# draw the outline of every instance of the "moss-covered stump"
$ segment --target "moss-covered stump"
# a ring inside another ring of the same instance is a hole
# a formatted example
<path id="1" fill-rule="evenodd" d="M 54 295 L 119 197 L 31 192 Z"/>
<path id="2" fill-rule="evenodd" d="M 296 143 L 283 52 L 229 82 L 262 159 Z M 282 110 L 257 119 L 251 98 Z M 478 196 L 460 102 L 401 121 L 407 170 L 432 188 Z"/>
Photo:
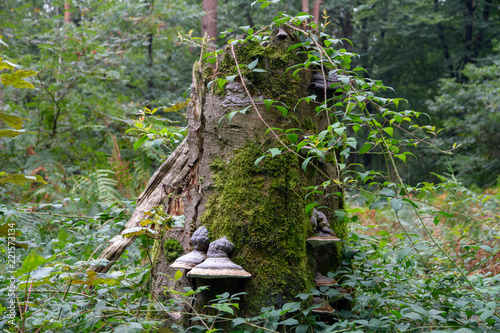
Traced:
<path id="1" fill-rule="evenodd" d="M 211 237 L 215 239 L 225 236 L 234 243 L 236 249 L 231 259 L 251 273 L 252 277 L 245 286 L 247 311 L 258 312 L 262 306 L 280 305 L 284 302 L 293 300 L 297 293 L 306 291 L 313 287 L 311 283 L 314 270 L 308 264 L 305 239 L 312 232 L 308 218 L 304 212 L 305 205 L 297 158 L 293 155 L 285 155 L 266 160 L 259 167 L 255 166 L 254 161 L 262 155 L 261 146 L 255 143 L 248 143 L 239 149 L 227 164 L 217 159 L 211 166 L 214 171 L 213 182 L 214 194 L 209 197 L 201 221 L 209 230 Z"/>
<path id="2" fill-rule="evenodd" d="M 244 82 L 251 94 L 250 99 L 238 76 L 221 89 L 217 83 L 207 87 L 208 81 L 235 75 L 234 60 L 229 50 L 220 56 L 217 65 L 212 68 L 205 67 L 203 57 L 193 68 L 193 88 L 188 113 L 188 135 L 182 146 L 182 152 L 178 152 L 179 162 L 170 161 L 178 174 L 166 173 L 168 182 L 156 177 L 152 184 L 161 189 L 161 202 L 170 214 L 185 215 L 185 227 L 167 230 L 158 247 L 162 254 L 157 256 L 153 269 L 153 291 L 158 299 L 165 299 L 164 288 L 196 287 L 209 284 L 211 288 L 200 297 L 199 309 L 217 294 L 246 292 L 240 305 L 240 315 L 256 315 L 263 306 L 279 306 L 286 302 L 294 301 L 296 295 L 314 288 L 313 278 L 316 271 L 325 274 L 336 269 L 342 260 L 341 243 L 313 248 L 305 240 L 314 233 L 305 206 L 314 201 L 318 202 L 338 237 L 347 239 L 347 227 L 342 218 L 343 203 L 341 190 L 332 185 L 326 190 L 330 193 L 338 192 L 337 196 L 306 195 L 306 188 L 321 185 L 328 177 L 336 178 L 338 156 L 328 156 L 316 165 L 319 170 L 309 167 L 306 172 L 302 170 L 303 156 L 283 150 L 282 154 L 264 158 L 257 166 L 254 162 L 270 148 L 283 148 L 262 120 L 271 126 L 284 130 L 298 128 L 295 132 L 301 141 L 306 135 L 317 134 L 328 126 L 328 120 L 324 113 L 316 113 L 316 103 L 296 102 L 314 93 L 307 89 L 313 72 L 303 69 L 295 77 L 286 69 L 300 62 L 299 55 L 288 47 L 296 42 L 293 35 L 278 40 L 273 33 L 269 46 L 251 42 L 236 47 L 238 63 L 243 70 Z M 194 231 L 202 225 L 207 226 L 212 241 L 225 236 L 236 246 L 231 259 L 253 275 L 247 279 L 216 279 L 206 280 L 184 276 L 177 283 L 171 279 L 176 271 L 170 267 L 182 244 L 184 254 L 193 249 L 189 241 Z M 274 107 L 268 108 L 263 101 L 269 97 L 288 106 L 289 114 L 285 117 Z M 259 58 L 258 67 L 266 72 L 253 72 L 243 67 Z M 247 109 L 245 114 L 236 114 L 229 123 L 227 116 L 230 112 Z M 277 131 L 283 143 L 289 143 L 286 133 Z"/>

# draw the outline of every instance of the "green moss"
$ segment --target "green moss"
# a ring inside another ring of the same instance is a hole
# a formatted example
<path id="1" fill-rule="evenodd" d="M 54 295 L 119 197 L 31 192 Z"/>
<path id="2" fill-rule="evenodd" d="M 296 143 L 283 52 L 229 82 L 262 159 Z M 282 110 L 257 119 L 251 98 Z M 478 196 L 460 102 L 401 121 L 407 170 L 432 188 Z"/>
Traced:
<path id="1" fill-rule="evenodd" d="M 309 219 L 305 214 L 299 163 L 294 155 L 280 155 L 273 158 L 266 158 L 259 168 L 254 165 L 254 161 L 263 154 L 260 145 L 249 143 L 235 152 L 233 159 L 227 164 L 220 160 L 215 160 L 211 166 L 215 173 L 213 178 L 215 194 L 209 198 L 202 220 L 208 229 L 213 240 L 226 235 L 235 245 L 235 252 L 231 259 L 252 274 L 252 278 L 248 281 L 246 301 L 246 312 L 257 312 L 262 306 L 277 305 L 294 300 L 296 294 L 306 291 L 313 287 L 305 240 L 311 231 Z"/>
<path id="2" fill-rule="evenodd" d="M 302 128 L 307 131 L 311 131 L 314 133 L 318 132 L 317 131 L 317 125 L 311 118 L 307 117 L 303 122 L 302 124 Z"/>
<path id="3" fill-rule="evenodd" d="M 287 71 L 285 70 L 297 63 L 297 55 L 293 52 L 287 52 L 287 45 L 276 45 L 262 46 L 260 43 L 252 41 L 241 45 L 236 51 L 238 61 L 242 74 L 248 81 L 248 87 L 252 93 L 261 93 L 267 98 L 275 99 L 284 103 L 290 107 L 294 106 L 299 94 L 300 84 L 300 76 L 293 76 L 293 70 Z M 217 78 L 225 78 L 229 76 L 237 74 L 235 63 L 231 52 L 224 53 L 218 69 L 219 74 Z M 255 68 L 267 70 L 265 72 L 255 72 L 244 66 L 249 64 L 256 59 L 260 60 Z M 220 95 L 224 95 L 224 90 L 214 84 L 213 92 Z"/>
<path id="4" fill-rule="evenodd" d="M 164 241 L 163 246 L 163 252 L 167 263 L 171 263 L 173 262 L 184 253 L 184 251 L 183 247 L 180 242 L 176 239 L 170 238 L 168 238 Z"/>

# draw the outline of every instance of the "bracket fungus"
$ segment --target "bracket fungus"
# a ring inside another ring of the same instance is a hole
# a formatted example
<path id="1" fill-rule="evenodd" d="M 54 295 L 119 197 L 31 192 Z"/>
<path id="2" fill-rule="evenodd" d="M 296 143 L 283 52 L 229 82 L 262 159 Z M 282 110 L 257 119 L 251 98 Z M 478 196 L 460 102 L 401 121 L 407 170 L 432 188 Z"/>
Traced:
<path id="1" fill-rule="evenodd" d="M 306 241 L 314 247 L 332 243 L 341 241 L 337 236 L 336 238 L 334 231 L 330 227 L 329 222 L 328 222 L 325 214 L 313 208 L 313 213 L 310 220 L 312 226 L 315 231 L 313 236 L 308 238 Z"/>
<path id="2" fill-rule="evenodd" d="M 313 297 L 313 302 L 312 300 L 313 305 L 316 304 L 320 305 L 320 306 L 313 309 L 311 311 L 316 314 L 331 316 L 334 314 L 335 310 L 330 306 L 328 302 L 327 303 L 324 299 L 317 297 Z"/>
<path id="3" fill-rule="evenodd" d="M 322 73 L 316 73 L 312 75 L 311 81 L 309 85 L 309 89 L 317 91 L 325 91 L 325 87 L 328 92 L 335 91 L 339 88 L 341 81 L 338 76 L 336 72 L 332 72 L 327 76 Z"/>
<path id="4" fill-rule="evenodd" d="M 187 273 L 187 277 L 193 277 L 209 279 L 222 278 L 246 278 L 251 277 L 250 273 L 246 271 L 240 266 L 234 263 L 229 259 L 228 254 L 234 250 L 234 245 L 225 236 L 211 243 L 210 243 L 207 255 L 207 259 L 203 262 L 194 267 L 191 271 Z"/>
<path id="5" fill-rule="evenodd" d="M 208 231 L 205 227 L 201 227 L 196 230 L 191 238 L 191 242 L 194 246 L 194 250 L 191 252 L 178 258 L 171 266 L 172 267 L 178 269 L 191 269 L 197 265 L 203 262 L 207 257 L 206 253 L 209 244 Z"/>
<path id="6" fill-rule="evenodd" d="M 316 272 L 314 278 L 315 285 L 318 287 L 323 286 L 332 286 L 338 283 L 337 282 L 335 279 L 329 278 L 323 275 L 318 272 Z"/>

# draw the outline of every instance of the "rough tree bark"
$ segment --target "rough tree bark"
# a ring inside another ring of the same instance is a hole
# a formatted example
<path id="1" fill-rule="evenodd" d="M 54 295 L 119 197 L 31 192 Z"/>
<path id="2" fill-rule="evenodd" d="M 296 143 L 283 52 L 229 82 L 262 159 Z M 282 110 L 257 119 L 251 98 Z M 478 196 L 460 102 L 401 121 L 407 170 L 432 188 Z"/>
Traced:
<path id="1" fill-rule="evenodd" d="M 289 46 L 298 42 L 298 38 L 288 31 L 273 31 L 269 45 L 251 42 L 236 47 L 236 58 L 243 71 L 245 86 L 238 77 L 221 89 L 216 82 L 207 89 L 207 83 L 212 80 L 214 71 L 220 78 L 234 74 L 235 62 L 230 48 L 220 56 L 214 69 L 204 64 L 203 55 L 193 68 L 193 85 L 188 113 L 189 129 L 187 137 L 153 176 L 137 203 L 137 208 L 125 228 L 137 226 L 142 219 L 148 219 L 146 212 L 161 206 L 170 215 L 185 215 L 185 227 L 157 230 L 161 236 L 152 249 L 153 265 L 153 292 L 158 300 L 170 297 L 164 289 L 210 285 L 210 290 L 204 292 L 199 302 L 201 305 L 216 294 L 224 292 L 247 292 L 240 305 L 241 314 L 255 314 L 264 306 L 280 306 L 286 302 L 293 301 L 298 293 L 308 291 L 314 287 L 313 277 L 316 271 L 324 274 L 337 268 L 342 260 L 341 242 L 313 248 L 305 240 L 313 234 L 309 215 L 305 213 L 305 206 L 316 199 L 336 235 L 343 239 L 347 239 L 347 224 L 339 218 L 343 207 L 342 190 L 334 185 L 326 189 L 330 193 L 338 193 L 327 197 L 311 195 L 305 199 L 305 188 L 322 184 L 328 178 L 336 178 L 338 154 L 332 154 L 303 171 L 301 167 L 306 155 L 297 155 L 284 149 L 282 154 L 264 159 L 256 166 L 254 162 L 270 148 L 283 148 L 279 141 L 290 143 L 286 135 L 278 131 L 276 136 L 269 132 L 268 126 L 285 129 L 300 128 L 299 138 L 324 130 L 328 124 L 327 115 L 315 111 L 316 103 L 299 102 L 294 110 L 297 100 L 315 93 L 308 88 L 314 71 L 302 70 L 295 78 L 292 71 L 284 70 L 302 60 L 294 51 L 287 52 Z M 209 229 L 211 241 L 225 236 L 236 245 L 231 259 L 253 275 L 247 279 L 218 279 L 206 280 L 184 276 L 177 283 L 171 280 L 177 271 L 169 266 L 177 257 L 192 250 L 191 236 L 202 224 Z M 117 236 L 100 257 L 115 261 L 133 240 Z M 274 106 L 268 109 L 263 101 L 266 97 L 286 103 L 290 111 L 286 118 Z M 254 72 L 243 66 L 259 58 L 257 67 L 268 72 Z M 229 123 L 225 114 L 247 108 L 246 114 L 237 113 Z M 95 271 L 102 272 L 109 270 L 110 265 L 95 267 Z"/>

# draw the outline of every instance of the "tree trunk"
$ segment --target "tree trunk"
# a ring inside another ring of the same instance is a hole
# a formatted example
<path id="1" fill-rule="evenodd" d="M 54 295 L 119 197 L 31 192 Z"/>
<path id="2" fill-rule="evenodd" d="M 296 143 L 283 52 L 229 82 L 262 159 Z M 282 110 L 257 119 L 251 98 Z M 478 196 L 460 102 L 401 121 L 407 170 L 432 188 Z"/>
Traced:
<path id="1" fill-rule="evenodd" d="M 320 7 L 323 2 L 322 0 L 316 0 L 313 6 L 313 14 L 316 23 L 319 24 L 321 19 L 320 12 Z"/>
<path id="2" fill-rule="evenodd" d="M 71 6 L 71 2 L 67 1 L 64 5 L 64 22 L 67 23 L 71 23 L 71 12 L 70 14 Z"/>
<path id="3" fill-rule="evenodd" d="M 302 12 L 309 14 L 309 0 L 302 0 Z"/>
<path id="4" fill-rule="evenodd" d="M 267 73 L 247 71 L 245 81 L 250 88 L 256 109 L 252 108 L 252 102 L 240 80 L 236 79 L 220 90 L 215 82 L 208 91 L 206 87 L 212 71 L 201 60 L 194 66 L 193 75 L 194 86 L 188 111 L 189 133 L 184 143 L 176 150 L 182 150 L 182 162 L 190 171 L 184 170 L 176 183 L 167 184 L 161 201 L 170 214 L 185 214 L 185 228 L 165 230 L 160 241 L 155 245 L 153 292 L 159 298 L 164 297 L 165 287 L 170 288 L 177 284 L 170 279 L 177 271 L 169 266 L 179 255 L 172 244 L 178 241 L 186 252 L 193 250 L 189 241 L 194 231 L 202 225 L 207 226 L 212 241 L 225 236 L 236 246 L 231 259 L 253 275 L 248 279 L 192 279 L 184 276 L 175 287 L 210 285 L 210 291 L 205 294 L 201 304 L 223 292 L 248 292 L 240 305 L 241 313 L 256 314 L 262 306 L 280 306 L 286 302 L 293 301 L 298 293 L 307 291 L 314 287 L 313 276 L 317 270 L 324 274 L 338 267 L 341 261 L 341 243 L 313 248 L 305 242 L 313 233 L 309 216 L 305 212 L 306 205 L 315 199 L 328 209 L 323 210 L 339 238 L 347 238 L 347 226 L 343 221 L 339 221 L 335 212 L 343 208 L 342 195 L 304 199 L 306 187 L 319 185 L 327 179 L 320 172 L 336 178 L 336 156 L 330 156 L 317 166 L 321 172 L 312 168 L 306 173 L 300 168 L 305 158 L 289 152 L 266 158 L 257 166 L 253 163 L 270 148 L 280 147 L 280 143 L 268 131 L 266 124 L 284 129 L 303 128 L 305 133 L 296 132 L 301 136 L 319 132 L 327 127 L 327 116 L 315 112 L 316 104 L 301 102 L 293 113 L 293 107 L 299 99 L 313 94 L 307 89 L 312 76 L 311 71 L 301 71 L 300 77 L 292 77 L 292 70 L 285 73 L 285 69 L 296 63 L 296 56 L 286 50 L 293 42 L 289 33 L 285 39 L 273 37 L 271 45 L 264 47 L 257 43 L 247 43 L 237 50 L 238 64 L 248 64 L 258 58 L 257 68 L 265 69 Z M 228 50 L 218 61 L 217 70 L 223 77 L 230 75 L 235 64 Z M 264 97 L 276 99 L 288 105 L 291 114 L 285 118 L 274 107 L 268 110 L 263 101 Z M 225 114 L 247 108 L 246 114 L 236 114 L 229 123 Z M 330 190 L 340 193 L 340 188 Z"/>
<path id="5" fill-rule="evenodd" d="M 211 47 L 216 48 L 217 46 L 217 36 L 218 38 L 217 29 L 217 0 L 203 0 L 202 8 L 205 13 L 202 18 L 201 35 L 203 37 L 207 33 L 209 38 Z"/>
<path id="6" fill-rule="evenodd" d="M 324 274 L 339 267 L 342 258 L 340 242 L 313 248 L 306 240 L 314 231 L 305 207 L 315 200 L 338 237 L 347 240 L 347 223 L 341 218 L 343 206 L 342 190 L 335 185 L 324 185 L 330 196 L 306 195 L 305 188 L 320 185 L 329 178 L 336 179 L 338 154 L 328 155 L 314 167 L 310 165 L 306 172 L 301 168 L 306 156 L 285 150 L 272 158 L 268 156 L 256 165 L 255 161 L 271 148 L 284 148 L 279 141 L 290 144 L 289 136 L 279 131 L 274 136 L 267 126 L 289 129 L 300 128 L 289 132 L 298 134 L 300 141 L 305 135 L 317 134 L 328 126 L 327 115 L 314 111 L 318 103 L 299 102 L 294 110 L 297 101 L 314 93 L 308 89 L 314 72 L 304 70 L 294 77 L 292 70 L 285 72 L 287 68 L 305 60 L 287 48 L 299 39 L 281 28 L 274 31 L 269 45 L 264 46 L 256 42 L 241 44 L 236 49 L 237 60 L 243 71 L 245 85 L 237 78 L 221 89 L 216 82 L 207 88 L 214 70 L 221 78 L 234 74 L 235 63 L 231 50 L 227 49 L 218 59 L 215 70 L 205 64 L 203 54 L 193 68 L 193 86 L 188 113 L 188 135 L 152 178 L 138 200 L 136 210 L 126 225 L 126 229 L 138 226 L 141 220 L 150 218 L 147 212 L 160 209 L 169 214 L 185 216 L 185 227 L 157 230 L 161 238 L 155 242 L 151 255 L 153 262 L 152 292 L 159 301 L 174 296 L 164 292 L 168 289 L 209 285 L 210 289 L 203 292 L 197 303 L 199 309 L 216 295 L 225 292 L 247 292 L 240 304 L 240 315 L 257 314 L 263 306 L 280 306 L 287 302 L 294 301 L 297 294 L 308 291 L 315 286 L 313 278 L 316 272 Z M 192 250 L 191 235 L 202 225 L 208 229 L 211 242 L 225 236 L 235 245 L 231 260 L 253 275 L 246 279 L 210 279 L 190 278 L 185 274 L 178 282 L 172 279 L 177 270 L 170 266 L 178 257 Z M 134 239 L 117 236 L 100 257 L 115 261 Z M 288 105 L 289 113 L 285 118 L 275 107 L 267 108 L 263 99 L 274 99 Z M 258 59 L 257 68 L 268 72 L 251 71 L 245 66 Z M 227 114 L 247 108 L 246 114 L 238 113 L 228 122 Z M 112 264 L 93 268 L 98 272 L 106 272 Z"/>

